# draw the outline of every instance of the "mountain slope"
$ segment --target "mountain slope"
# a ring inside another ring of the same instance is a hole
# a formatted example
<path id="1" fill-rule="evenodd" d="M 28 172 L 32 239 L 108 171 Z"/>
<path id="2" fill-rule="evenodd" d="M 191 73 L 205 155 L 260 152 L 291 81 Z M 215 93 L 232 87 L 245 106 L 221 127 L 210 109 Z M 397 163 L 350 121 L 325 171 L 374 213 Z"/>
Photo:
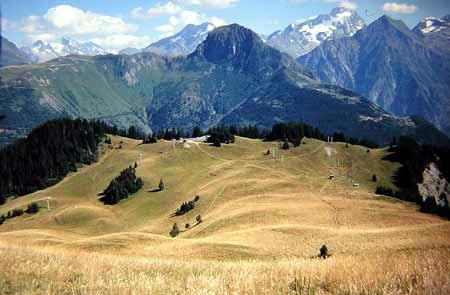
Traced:
<path id="1" fill-rule="evenodd" d="M 361 29 L 365 26 L 363 19 L 353 10 L 340 7 L 332 10 L 330 14 L 318 16 L 297 24 L 292 24 L 283 30 L 272 33 L 267 39 L 268 44 L 282 51 L 287 53 L 296 58 L 309 52 L 326 40 L 337 39 L 342 37 L 351 36 Z"/>
<path id="2" fill-rule="evenodd" d="M 17 47 L 14 43 L 5 38 L 1 36 L 0 37 L 0 67 L 11 65 L 18 65 L 27 64 L 31 62 L 26 55 L 21 51 Z"/>
<path id="3" fill-rule="evenodd" d="M 311 69 L 321 80 L 350 89 L 362 94 L 386 110 L 398 116 L 415 115 L 422 116 L 449 134 L 450 130 L 450 99 L 448 95 L 450 91 L 450 60 L 448 56 L 430 47 L 425 40 L 413 32 L 403 23 L 384 16 L 358 32 L 352 37 L 329 41 L 325 42 L 310 53 L 299 58 L 299 62 Z"/>
<path id="4" fill-rule="evenodd" d="M 143 51 L 149 52 L 153 52 L 161 55 L 172 56 L 177 56 L 186 55 L 191 53 L 195 50 L 198 45 L 206 39 L 207 34 L 211 31 L 217 27 L 211 23 L 202 23 L 204 24 L 196 25 L 190 24 L 188 25 L 175 35 L 162 39 L 154 43 L 143 49 Z"/>
<path id="5" fill-rule="evenodd" d="M 253 122 L 262 127 L 268 127 L 281 120 L 303 120 L 307 123 L 320 126 L 326 131 L 345 131 L 348 135 L 356 138 L 373 134 L 373 140 L 383 144 L 388 143 L 393 137 L 402 134 L 414 134 L 421 141 L 449 141 L 440 134 L 435 138 L 429 139 L 434 132 L 415 134 L 419 125 L 408 119 L 395 118 L 352 92 L 339 88 L 323 85 L 305 68 L 290 57 L 267 45 L 252 31 L 235 24 L 219 28 L 211 32 L 203 43 L 190 56 L 175 58 L 162 57 L 152 53 L 142 53 L 129 56 L 118 56 L 110 55 L 91 57 L 71 56 L 57 59 L 47 63 L 14 69 L 6 69 L 1 73 L 4 78 L 0 87 L 0 115 L 6 115 L 0 126 L 5 130 L 17 130 L 33 127 L 50 117 L 67 116 L 91 118 L 100 118 L 123 127 L 134 124 L 146 131 L 176 127 L 190 129 L 197 125 L 205 129 L 220 123 L 232 124 Z M 268 106 L 262 119 L 258 108 L 261 102 Z M 375 133 L 375 129 L 384 131 Z"/>

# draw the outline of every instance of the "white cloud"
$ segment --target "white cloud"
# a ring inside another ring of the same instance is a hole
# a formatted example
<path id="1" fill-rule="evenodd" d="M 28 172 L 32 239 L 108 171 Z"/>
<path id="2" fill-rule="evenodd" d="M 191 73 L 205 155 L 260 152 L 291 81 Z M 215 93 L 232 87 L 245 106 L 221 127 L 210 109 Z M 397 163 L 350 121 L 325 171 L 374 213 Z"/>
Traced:
<path id="1" fill-rule="evenodd" d="M 222 9 L 229 7 L 239 2 L 239 0 L 178 0 L 177 2 L 181 5 L 193 5 L 198 6 L 203 8 Z"/>
<path id="2" fill-rule="evenodd" d="M 119 17 L 115 17 L 82 10 L 78 8 L 68 5 L 59 5 L 48 9 L 46 14 L 41 16 L 33 15 L 25 18 L 19 28 L 23 32 L 27 33 L 30 39 L 35 40 L 41 36 L 48 38 L 57 38 L 62 36 L 85 35 L 95 34 L 98 35 L 123 34 L 133 32 L 138 28 L 135 25 L 126 23 Z"/>
<path id="3" fill-rule="evenodd" d="M 184 10 L 179 13 L 170 17 L 167 23 L 159 26 L 154 29 L 162 33 L 159 37 L 167 37 L 173 35 L 189 24 L 197 25 L 205 22 L 209 22 L 217 26 L 222 26 L 227 23 L 223 20 L 215 16 L 209 17 L 204 14 L 201 14 L 197 12 L 188 10 Z"/>
<path id="4" fill-rule="evenodd" d="M 358 7 L 357 3 L 353 2 L 354 1 L 340 0 L 288 0 L 289 3 L 294 4 L 302 4 L 310 2 L 317 2 L 332 3 L 336 3 L 337 6 L 352 10 L 356 10 Z"/>
<path id="5" fill-rule="evenodd" d="M 154 6 L 150 8 L 146 11 L 141 7 L 138 7 L 132 10 L 131 15 L 131 16 L 135 18 L 148 19 L 160 17 L 164 16 L 173 15 L 178 13 L 182 10 L 181 6 L 180 6 L 176 4 L 171 1 L 170 1 L 165 4 L 158 3 Z"/>
<path id="6" fill-rule="evenodd" d="M 352 10 L 356 10 L 357 8 L 357 4 L 355 2 L 347 1 L 343 1 L 339 3 L 339 6 L 344 8 Z"/>
<path id="7" fill-rule="evenodd" d="M 147 36 L 140 36 L 129 34 L 118 34 L 114 35 L 110 35 L 102 38 L 100 37 L 89 39 L 93 42 L 101 46 L 106 49 L 114 51 L 118 51 L 125 48 L 129 47 L 134 48 L 139 48 L 137 49 L 143 48 L 149 45 L 154 41 L 151 37 Z"/>
<path id="8" fill-rule="evenodd" d="M 337 3 L 337 6 L 352 10 L 356 10 L 358 6 L 357 5 L 355 2 L 344 0 L 321 0 L 322 2 L 331 3 Z"/>
<path id="9" fill-rule="evenodd" d="M 389 2 L 385 2 L 382 8 L 384 12 L 388 12 L 406 14 L 411 14 L 416 12 L 417 8 L 418 7 L 412 4 L 403 3 Z"/>

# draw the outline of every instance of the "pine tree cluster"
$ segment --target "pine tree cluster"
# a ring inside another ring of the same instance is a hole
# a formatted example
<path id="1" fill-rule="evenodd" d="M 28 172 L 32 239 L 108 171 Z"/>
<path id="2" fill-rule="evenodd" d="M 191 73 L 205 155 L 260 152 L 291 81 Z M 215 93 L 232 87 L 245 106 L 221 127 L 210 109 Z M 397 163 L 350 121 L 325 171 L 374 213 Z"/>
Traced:
<path id="1" fill-rule="evenodd" d="M 77 164 L 90 164 L 97 160 L 97 145 L 103 139 L 105 132 L 108 128 L 106 124 L 96 121 L 61 119 L 56 119 L 47 122 L 33 130 L 25 139 L 21 139 L 12 144 L 7 146 L 0 150 L 0 195 L 6 196 L 13 195 L 25 195 L 55 184 L 72 171 L 77 171 Z"/>
<path id="2" fill-rule="evenodd" d="M 112 180 L 108 186 L 104 191 L 101 200 L 105 204 L 112 205 L 116 204 L 121 200 L 127 198 L 131 194 L 136 193 L 143 186 L 143 182 L 141 178 L 137 177 L 135 173 L 135 168 L 130 166 L 121 172 L 119 176 Z"/>
<path id="3" fill-rule="evenodd" d="M 175 213 L 176 216 L 180 216 L 185 214 L 194 209 L 197 201 L 198 202 L 200 198 L 197 194 L 193 200 L 190 200 L 185 202 L 179 207 Z"/>
<path id="4" fill-rule="evenodd" d="M 207 138 L 207 142 L 211 143 L 216 146 L 220 147 L 220 144 L 223 143 L 229 144 L 230 143 L 234 143 L 235 139 L 235 137 L 231 131 L 229 127 L 221 126 L 217 126 L 219 127 L 210 128 L 208 131 L 209 137 Z"/>

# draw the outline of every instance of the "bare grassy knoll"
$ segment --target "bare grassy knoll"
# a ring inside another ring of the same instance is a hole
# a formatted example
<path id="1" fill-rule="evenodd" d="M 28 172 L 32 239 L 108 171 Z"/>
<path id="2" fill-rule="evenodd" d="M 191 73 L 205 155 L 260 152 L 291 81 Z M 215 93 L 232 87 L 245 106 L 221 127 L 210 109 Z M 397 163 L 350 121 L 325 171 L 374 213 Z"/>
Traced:
<path id="1" fill-rule="evenodd" d="M 218 148 L 192 142 L 189 149 L 173 148 L 169 141 L 151 145 L 140 145 L 138 141 L 114 137 L 114 145 L 123 140 L 122 149 L 106 150 L 98 163 L 81 169 L 54 187 L 12 200 L 0 207 L 0 214 L 46 197 L 51 197 L 51 210 L 42 209 L 37 215 L 25 215 L 8 220 L 0 228 L 0 294 L 450 294 L 450 222 L 431 215 L 420 213 L 415 205 L 372 194 L 377 185 L 389 186 L 396 165 L 382 160 L 387 150 L 374 150 L 337 143 L 329 144 L 307 138 L 300 147 L 282 151 L 273 143 L 237 138 L 236 143 Z M 98 195 L 121 170 L 139 159 L 143 153 L 143 164 L 138 166 L 137 173 L 144 181 L 144 188 L 136 194 L 114 206 L 106 206 L 98 201 Z M 171 216 L 182 203 L 198 194 L 200 198 L 193 210 L 182 216 Z M 327 259 L 315 258 L 324 243 L 332 255 Z M 178 237 L 170 239 L 169 232 L 176 221 L 182 231 Z M 161 177 L 165 183 L 165 191 L 154 192 Z M 275 157 L 263 153 L 275 147 Z M 196 224 L 196 216 L 200 214 L 204 222 Z M 372 174 L 377 174 L 378 183 L 371 182 Z M 330 174 L 336 175 L 334 180 L 328 180 Z"/>

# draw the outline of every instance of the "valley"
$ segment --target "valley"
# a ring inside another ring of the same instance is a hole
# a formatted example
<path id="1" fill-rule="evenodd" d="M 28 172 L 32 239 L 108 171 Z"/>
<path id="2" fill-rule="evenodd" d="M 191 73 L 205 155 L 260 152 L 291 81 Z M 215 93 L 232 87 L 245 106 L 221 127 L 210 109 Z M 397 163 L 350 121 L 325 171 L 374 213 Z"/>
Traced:
<path id="1" fill-rule="evenodd" d="M 399 165 L 382 159 L 388 154 L 387 149 L 373 149 L 341 143 L 331 143 L 305 138 L 300 146 L 285 151 L 279 148 L 279 143 L 237 137 L 235 143 L 217 148 L 204 143 L 190 141 L 185 146 L 162 140 L 155 144 L 142 145 L 140 141 L 111 135 L 114 150 L 103 144 L 99 161 L 68 176 L 55 186 L 9 201 L 0 208 L 0 214 L 36 201 L 42 206 L 38 213 L 9 219 L 0 227 L 0 268 L 9 270 L 0 274 L 0 289 L 2 294 L 227 294 L 447 294 L 450 289 L 450 280 L 447 275 L 450 270 L 450 222 L 434 215 L 421 213 L 416 205 L 372 193 L 378 185 L 393 187 L 392 178 Z M 136 175 L 143 179 L 144 187 L 137 193 L 113 206 L 102 205 L 98 195 L 119 172 L 137 161 Z M 171 216 L 183 202 L 192 199 L 196 194 L 200 197 L 194 209 L 181 216 Z M 325 244 L 331 256 L 326 259 L 317 258 L 320 247 Z M 180 235 L 171 239 L 169 232 L 175 222 L 179 225 Z M 163 191 L 155 191 L 161 178 L 166 185 Z M 46 209 L 44 200 L 50 196 L 50 210 Z M 195 222 L 198 215 L 202 217 L 202 223 Z M 374 173 L 378 182 L 371 181 Z"/>

